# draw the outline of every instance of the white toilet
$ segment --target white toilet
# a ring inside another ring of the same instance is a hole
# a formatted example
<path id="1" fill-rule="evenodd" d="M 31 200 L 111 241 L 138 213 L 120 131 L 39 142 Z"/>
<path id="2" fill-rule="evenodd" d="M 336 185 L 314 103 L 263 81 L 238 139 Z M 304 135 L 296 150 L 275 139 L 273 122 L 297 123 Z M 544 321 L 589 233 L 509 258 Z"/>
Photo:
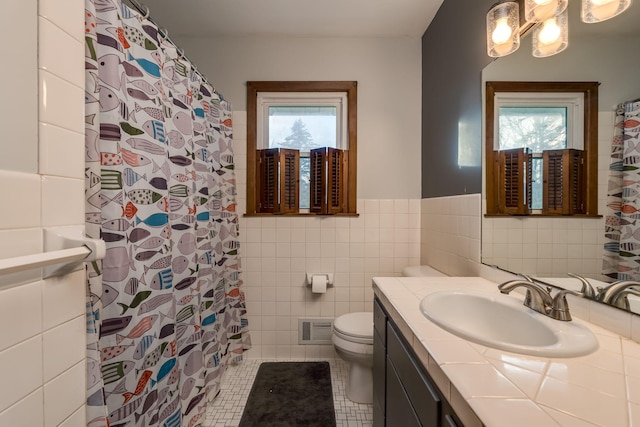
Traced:
<path id="1" fill-rule="evenodd" d="M 349 399 L 357 403 L 373 403 L 373 337 L 374 329 L 372 312 L 353 312 L 338 317 L 334 320 L 333 327 L 332 342 L 339 357 L 349 363 L 349 375 L 346 387 L 346 394 Z"/>
<path id="2" fill-rule="evenodd" d="M 359 403 L 372 403 L 373 397 L 373 339 L 374 329 L 372 312 L 353 312 L 338 317 L 334 320 L 333 327 L 332 341 L 339 357 L 349 363 L 349 375 L 346 388 L 347 397 L 352 401 Z M 417 277 L 424 276 L 447 276 L 430 266 L 415 266 L 405 268 L 402 273 L 403 276 Z"/>

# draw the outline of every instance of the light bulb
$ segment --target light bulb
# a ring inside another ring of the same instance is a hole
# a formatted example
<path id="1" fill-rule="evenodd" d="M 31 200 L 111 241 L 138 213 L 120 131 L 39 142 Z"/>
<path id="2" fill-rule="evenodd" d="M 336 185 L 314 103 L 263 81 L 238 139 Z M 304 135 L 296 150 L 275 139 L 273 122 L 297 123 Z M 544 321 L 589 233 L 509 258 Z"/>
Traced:
<path id="1" fill-rule="evenodd" d="M 618 0 L 591 0 L 591 3 L 597 6 L 601 6 L 613 2 Z"/>
<path id="2" fill-rule="evenodd" d="M 540 6 L 549 4 L 552 0 L 535 0 L 533 1 L 537 4 L 536 5 Z"/>
<path id="3" fill-rule="evenodd" d="M 508 42 L 512 34 L 512 30 L 508 24 L 507 18 L 500 18 L 497 22 L 494 30 L 492 34 L 492 39 L 495 44 L 499 45 Z"/>
<path id="4" fill-rule="evenodd" d="M 495 5 L 487 13 L 486 20 L 487 54 L 492 57 L 500 57 L 510 54 L 519 48 L 520 40 L 518 29 L 518 25 L 519 7 L 517 1 L 504 1 Z"/>
<path id="5" fill-rule="evenodd" d="M 558 53 L 566 49 L 568 45 L 568 30 L 567 13 L 566 9 L 560 15 L 547 19 L 538 27 L 534 29 L 532 41 L 532 53 L 534 57 L 547 57 Z"/>
<path id="6" fill-rule="evenodd" d="M 561 33 L 561 29 L 557 22 L 556 17 L 548 19 L 544 22 L 543 27 L 538 35 L 538 39 L 540 43 L 547 45 L 551 44 L 557 41 Z"/>

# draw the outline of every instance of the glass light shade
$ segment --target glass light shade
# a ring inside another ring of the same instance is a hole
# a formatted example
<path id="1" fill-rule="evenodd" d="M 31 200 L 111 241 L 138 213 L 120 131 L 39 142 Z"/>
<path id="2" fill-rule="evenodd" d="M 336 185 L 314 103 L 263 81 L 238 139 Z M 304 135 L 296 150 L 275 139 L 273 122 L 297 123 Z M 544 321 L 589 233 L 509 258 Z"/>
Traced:
<path id="1" fill-rule="evenodd" d="M 567 9 L 559 15 L 546 20 L 534 29 L 532 41 L 532 53 L 534 57 L 547 57 L 558 53 L 566 49 L 568 45 L 568 16 Z"/>
<path id="2" fill-rule="evenodd" d="M 586 23 L 597 23 L 614 17 L 625 11 L 631 4 L 631 0 L 582 0 L 581 16 L 582 21 Z"/>
<path id="3" fill-rule="evenodd" d="M 525 0 L 525 19 L 529 22 L 535 23 L 542 22 L 554 16 L 556 16 L 566 10 L 568 4 L 568 0 Z"/>
<path id="4" fill-rule="evenodd" d="M 519 8 L 518 3 L 509 1 L 494 5 L 487 14 L 486 20 L 487 28 L 487 51 L 489 56 L 494 57 L 499 57 L 507 55 L 517 50 L 520 44 L 519 29 Z"/>

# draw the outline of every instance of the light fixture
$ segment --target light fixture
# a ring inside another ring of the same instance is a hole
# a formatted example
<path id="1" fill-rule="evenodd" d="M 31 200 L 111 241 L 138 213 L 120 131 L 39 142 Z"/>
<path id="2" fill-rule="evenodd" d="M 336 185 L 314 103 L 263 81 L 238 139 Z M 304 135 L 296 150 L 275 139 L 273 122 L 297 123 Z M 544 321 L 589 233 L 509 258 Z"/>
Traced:
<path id="1" fill-rule="evenodd" d="M 518 49 L 520 44 L 520 31 L 519 2 L 524 2 L 524 17 L 529 24 L 535 24 L 532 39 L 532 53 L 534 57 L 547 57 L 558 53 L 566 49 L 568 45 L 568 0 L 507 0 L 494 4 L 486 15 L 487 35 L 487 52 L 490 57 L 499 57 L 509 55 Z M 584 23 L 597 23 L 615 17 L 629 8 L 632 0 L 582 0 L 581 18 Z"/>
<path id="2" fill-rule="evenodd" d="M 534 57 L 547 57 L 559 53 L 568 47 L 568 13 L 566 9 L 557 16 L 553 16 L 547 19 L 535 28 L 533 32 L 532 45 L 532 53 Z"/>
<path id="3" fill-rule="evenodd" d="M 604 21 L 614 17 L 625 11 L 631 5 L 631 0 L 582 0 L 581 15 L 582 21 L 586 23 L 596 23 Z"/>
<path id="4" fill-rule="evenodd" d="M 507 55 L 517 50 L 520 44 L 519 27 L 519 7 L 517 2 L 510 1 L 495 4 L 489 11 L 486 16 L 487 32 L 487 51 L 489 56 L 494 57 L 499 57 Z"/>
<path id="5" fill-rule="evenodd" d="M 525 0 L 525 18 L 527 22 L 536 23 L 544 21 L 563 12 L 568 7 L 568 0 Z"/>

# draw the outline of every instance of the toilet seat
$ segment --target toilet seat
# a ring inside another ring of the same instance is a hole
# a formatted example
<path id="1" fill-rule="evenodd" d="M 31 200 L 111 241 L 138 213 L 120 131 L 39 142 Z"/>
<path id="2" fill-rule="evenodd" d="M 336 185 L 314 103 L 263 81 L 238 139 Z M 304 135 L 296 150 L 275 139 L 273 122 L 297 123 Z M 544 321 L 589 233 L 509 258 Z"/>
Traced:
<path id="1" fill-rule="evenodd" d="M 349 313 L 335 318 L 333 326 L 335 335 L 347 341 L 364 344 L 373 344 L 373 312 L 356 312 L 354 313 Z"/>

